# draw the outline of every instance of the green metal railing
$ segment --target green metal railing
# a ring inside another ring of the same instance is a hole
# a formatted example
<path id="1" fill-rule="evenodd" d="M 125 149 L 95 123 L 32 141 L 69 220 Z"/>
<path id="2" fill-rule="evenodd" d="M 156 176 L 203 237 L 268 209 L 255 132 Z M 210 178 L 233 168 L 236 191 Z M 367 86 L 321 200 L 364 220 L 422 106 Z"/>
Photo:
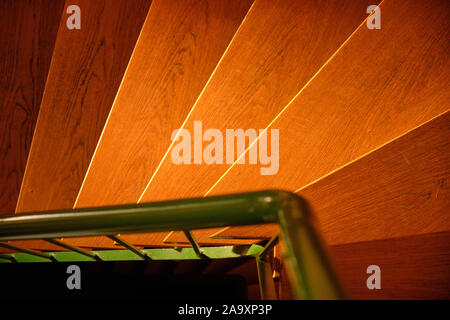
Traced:
<path id="1" fill-rule="evenodd" d="M 9 215 L 0 217 L 0 245 L 23 252 L 21 253 L 0 255 L 0 259 L 8 262 L 43 261 L 73 261 L 155 259 L 167 257 L 175 259 L 194 259 L 248 255 L 256 257 L 260 281 L 262 298 L 273 298 L 273 280 L 271 279 L 269 253 L 278 240 L 277 235 L 263 247 L 258 245 L 246 246 L 238 255 L 232 247 L 200 248 L 188 230 L 205 228 L 272 223 L 279 223 L 283 260 L 286 266 L 295 297 L 301 299 L 334 299 L 344 297 L 313 225 L 308 204 L 297 195 L 288 192 L 271 190 L 248 193 L 130 205 L 76 209 L 74 210 Z M 170 249 L 153 249 L 139 250 L 116 235 L 123 234 L 168 231 L 184 231 L 193 247 L 180 250 Z M 87 251 L 66 244 L 54 238 L 89 236 L 106 235 L 129 250 Z M 17 247 L 3 241 L 28 239 L 44 239 L 72 251 L 67 252 L 45 253 Z"/>

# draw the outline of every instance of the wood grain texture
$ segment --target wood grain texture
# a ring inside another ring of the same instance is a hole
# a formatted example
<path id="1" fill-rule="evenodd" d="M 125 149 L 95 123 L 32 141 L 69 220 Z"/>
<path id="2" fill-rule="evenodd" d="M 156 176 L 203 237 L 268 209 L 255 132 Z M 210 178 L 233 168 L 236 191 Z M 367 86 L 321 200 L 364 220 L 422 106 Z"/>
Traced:
<path id="1" fill-rule="evenodd" d="M 5 242 L 18 247 L 41 251 L 69 251 L 66 249 L 48 242 L 44 240 L 22 240 L 20 241 L 11 241 Z M 9 249 L 1 247 L 0 248 L 0 253 L 12 252 L 16 252 L 16 251 Z"/>
<path id="2" fill-rule="evenodd" d="M 68 14 L 64 14 L 60 22 L 58 35 L 43 99 L 19 200 L 17 206 L 17 212 L 22 212 L 72 208 L 100 134 L 126 67 L 150 2 L 146 0 L 122 1 L 95 1 L 82 0 L 66 2 L 65 9 L 69 5 L 79 5 L 82 14 L 80 30 L 70 30 L 65 26 Z"/>
<path id="3" fill-rule="evenodd" d="M 403 236 L 450 230 L 450 153 L 450 112 L 440 117 L 374 153 L 299 192 L 303 196 L 316 206 L 318 220 L 328 243 L 333 244 Z"/>
<path id="4" fill-rule="evenodd" d="M 330 250 L 343 283 L 346 288 L 350 298 L 357 299 L 450 299 L 450 232 L 444 232 L 394 239 L 390 239 L 334 246 Z M 381 290 L 367 290 L 366 281 L 369 276 L 366 272 L 368 265 L 378 265 L 381 270 Z"/>
<path id="5" fill-rule="evenodd" d="M 227 227 L 219 230 L 215 233 L 210 235 L 210 237 L 219 238 L 243 238 L 243 237 L 251 239 L 269 239 L 279 232 L 279 226 L 275 224 L 269 225 L 268 223 L 263 225 L 245 226 Z"/>
<path id="6" fill-rule="evenodd" d="M 63 14 L 59 24 L 59 29 L 52 60 L 34 136 L 17 206 L 16 212 L 40 211 L 72 208 L 115 96 L 118 89 L 150 4 L 150 0 L 117 1 L 111 0 L 97 1 L 79 0 L 66 1 Z M 79 5 L 81 12 L 81 30 L 69 30 L 66 25 L 66 21 L 69 16 L 65 10 L 70 5 Z"/>
<path id="7" fill-rule="evenodd" d="M 152 6 L 111 113 L 106 127 L 77 202 L 77 207 L 96 205 L 106 205 L 137 202 L 150 177 L 169 146 L 172 131 L 181 125 L 211 74 L 250 7 L 251 1 L 210 0 L 206 1 L 185 0 L 181 1 L 165 1 L 155 0 Z M 103 192 L 97 192 L 100 186 Z"/>
<path id="8" fill-rule="evenodd" d="M 312 206 L 319 225 L 326 242 L 331 245 L 413 235 L 450 230 L 450 214 L 449 210 L 450 198 L 450 154 L 450 111 L 379 149 L 305 188 L 298 193 L 309 201 Z M 238 235 L 271 237 L 277 229 L 261 226 L 230 228 L 218 234 L 220 236 Z"/>
<path id="9" fill-rule="evenodd" d="M 381 5 L 383 24 L 381 30 L 370 30 L 363 26 L 299 95 L 280 117 L 271 126 L 280 130 L 279 172 L 271 176 L 260 175 L 260 165 L 235 165 L 212 191 L 210 195 L 273 188 L 278 188 L 295 191 L 354 160 L 444 112 L 449 108 L 450 91 L 448 85 L 450 70 L 448 55 L 449 49 L 447 22 L 449 18 L 448 2 L 439 0 L 426 2 L 413 0 L 408 1 L 386 0 Z"/>
<path id="10" fill-rule="evenodd" d="M 263 224 L 261 225 L 241 226 L 221 228 L 210 228 L 199 230 L 192 230 L 192 233 L 195 234 L 195 238 L 198 243 L 205 246 L 214 245 L 221 245 L 225 244 L 229 245 L 250 244 L 254 244 L 270 238 L 279 232 L 279 228 L 278 224 Z M 183 232 L 170 232 L 164 240 L 164 243 L 168 244 L 172 243 L 181 244 L 189 244 L 188 240 Z M 144 245 L 148 242 L 147 235 L 140 235 L 132 240 L 138 245 Z"/>
<path id="11" fill-rule="evenodd" d="M 450 299 L 450 293 L 450 232 L 441 232 L 422 235 L 331 246 L 329 250 L 343 285 L 349 298 L 358 299 Z M 369 290 L 366 285 L 367 278 L 371 275 L 366 273 L 367 267 L 371 265 L 378 265 L 381 270 L 381 290 Z M 293 299 L 288 279 L 283 271 L 281 279 L 282 299 Z"/>
<path id="12" fill-rule="evenodd" d="M 326 1 L 321 2 L 286 0 L 257 0 L 250 11 L 213 76 L 198 101 L 185 126 L 193 135 L 193 121 L 202 120 L 204 129 L 215 128 L 225 132 L 225 128 L 265 128 L 277 113 L 283 108 L 366 17 L 365 11 L 370 1 Z M 143 202 L 168 199 L 203 196 L 226 169 L 228 165 L 175 165 L 169 156 L 164 161 L 142 198 Z M 179 232 L 176 241 L 183 241 L 184 236 Z M 135 239 L 143 244 L 147 239 Z"/>
<path id="13" fill-rule="evenodd" d="M 185 128 L 193 133 L 193 122 L 200 119 L 203 123 L 203 128 L 214 128 L 225 131 L 226 128 L 264 128 L 273 118 L 295 95 L 301 88 L 365 18 L 366 1 L 341 1 L 313 2 L 289 0 L 257 0 L 205 90 L 200 98 L 186 124 Z M 174 165 L 169 156 L 162 165 L 143 197 L 144 201 L 161 200 L 204 195 L 228 165 Z M 345 17 L 336 21 L 335 16 Z"/>
<path id="14" fill-rule="evenodd" d="M 155 0 L 151 7 L 111 113 L 77 201 L 77 207 L 137 202 L 153 172 L 157 167 L 169 145 L 172 131 L 181 126 L 189 111 L 200 94 L 250 7 L 253 1 L 213 0 L 201 1 L 191 0 L 175 1 Z M 151 244 L 162 245 L 163 234 L 151 234 L 155 240 Z"/>
<path id="15" fill-rule="evenodd" d="M 24 172 L 34 130 L 45 85 L 64 1 L 38 0 L 34 1 L 16 0 L 6 0 L 0 2 L 0 67 L 0 214 L 10 214 L 14 213 Z"/>

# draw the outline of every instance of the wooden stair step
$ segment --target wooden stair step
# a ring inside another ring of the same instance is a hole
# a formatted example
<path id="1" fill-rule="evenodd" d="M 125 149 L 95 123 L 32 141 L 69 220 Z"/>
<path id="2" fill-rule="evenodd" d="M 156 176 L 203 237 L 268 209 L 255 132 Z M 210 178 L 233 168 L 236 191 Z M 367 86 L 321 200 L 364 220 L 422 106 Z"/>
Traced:
<path id="1" fill-rule="evenodd" d="M 447 299 L 450 291 L 450 240 L 450 232 L 443 232 L 363 242 L 330 246 L 330 254 L 334 261 L 334 265 L 348 297 L 352 299 L 374 300 L 379 299 Z M 372 265 L 380 266 L 381 289 L 368 290 L 367 285 L 367 279 L 373 273 L 367 274 L 367 268 Z M 281 277 L 281 294 L 283 299 L 293 299 L 292 293 L 286 273 L 284 268 Z"/>
<path id="2" fill-rule="evenodd" d="M 43 211 L 47 210 L 72 208 L 112 104 L 124 73 L 150 4 L 150 0 L 116 1 L 110 0 L 102 1 L 76 0 L 67 2 L 64 9 L 69 5 L 77 5 L 81 8 L 82 20 L 81 29 L 69 30 L 66 25 L 68 14 L 62 14 L 52 59 L 30 152 L 17 206 L 16 212 Z"/>
<path id="3" fill-rule="evenodd" d="M 213 75 L 195 105 L 184 126 L 193 135 L 194 121 L 201 120 L 204 128 L 215 128 L 223 131 L 227 128 L 264 128 L 273 118 L 295 95 L 336 50 L 366 18 L 366 11 L 369 1 L 333 1 L 319 2 L 288 0 L 256 0 Z M 154 167 L 147 170 L 147 181 L 153 179 L 146 190 L 140 189 L 143 202 L 199 196 L 203 196 L 226 169 L 226 165 L 174 165 L 169 154 L 158 169 Z M 133 236 L 128 239 L 136 244 L 153 244 L 153 237 Z M 170 130 L 180 128 L 182 123 L 173 123 Z M 223 240 L 209 240 L 210 243 L 228 243 Z M 185 241 L 183 233 L 177 240 Z M 168 133 L 166 139 L 171 139 Z"/>
<path id="4" fill-rule="evenodd" d="M 374 150 L 448 110 L 450 95 L 447 84 L 450 73 L 449 60 L 447 59 L 449 30 L 446 26 L 448 18 L 446 4 L 440 1 L 404 1 L 386 0 L 381 5 L 383 25 L 380 30 L 370 30 L 364 25 L 354 34 L 348 42 L 272 124 L 271 128 L 279 129 L 279 172 L 274 175 L 260 175 L 260 165 L 235 165 L 215 186 L 213 182 L 200 184 L 188 177 L 187 181 L 193 186 L 213 188 L 209 195 L 277 188 L 296 191 Z M 197 233 L 193 235 L 201 242 L 212 234 Z M 209 165 L 210 172 L 219 170 L 217 165 Z M 169 184 L 165 183 L 167 189 L 171 188 Z M 169 241 L 177 241 L 172 236 Z M 198 177 L 207 181 L 203 175 Z M 175 177 L 173 169 L 170 174 Z"/>
<path id="5" fill-rule="evenodd" d="M 335 263 L 343 283 L 346 287 L 350 298 L 357 299 L 447 299 L 450 291 L 450 243 L 450 231 L 441 233 L 434 233 L 405 237 L 333 246 L 330 251 L 334 257 Z M 366 280 L 371 275 L 366 273 L 369 265 L 379 265 L 381 272 L 381 290 L 368 290 Z"/>
<path id="6" fill-rule="evenodd" d="M 311 205 L 321 231 L 327 243 L 331 245 L 437 232 L 450 231 L 450 217 L 448 213 L 448 206 L 450 199 L 449 179 L 450 157 L 448 151 L 450 147 L 450 111 L 440 116 L 373 152 L 314 183 L 298 191 L 298 194 L 306 198 Z M 229 228 L 215 235 L 225 237 L 238 237 L 243 235 L 258 238 L 269 238 L 275 234 L 278 229 L 264 225 L 250 227 L 246 226 Z"/>
<path id="7" fill-rule="evenodd" d="M 0 55 L 1 59 L 0 72 L 0 184 L 0 214 L 12 214 L 15 210 L 28 155 L 48 72 L 58 28 L 59 21 L 63 8 L 64 0 L 44 0 L 31 2 L 19 1 L 0 1 Z"/>
<path id="8" fill-rule="evenodd" d="M 232 38 L 248 11 L 252 1 L 214 0 L 203 1 L 189 0 L 175 1 L 155 0 L 152 4 L 108 120 L 75 205 L 81 207 L 129 203 L 136 203 L 145 187 L 151 174 L 155 170 L 169 145 L 171 132 L 180 126 L 216 67 Z M 77 239 L 74 243 L 93 247 L 104 245 L 110 240 L 103 237 L 98 237 L 94 240 L 88 239 Z M 164 246 L 163 240 L 166 234 L 160 233 L 150 235 L 151 239 L 148 244 Z"/>
<path id="9" fill-rule="evenodd" d="M 17 212 L 42 211 L 46 210 L 72 208 L 105 122 L 126 68 L 150 2 L 146 0 L 120 1 L 97 1 L 81 0 L 69 2 L 82 8 L 83 18 L 83 25 L 80 30 L 69 30 L 66 25 L 67 14 L 62 16 L 38 121 L 17 206 Z"/>

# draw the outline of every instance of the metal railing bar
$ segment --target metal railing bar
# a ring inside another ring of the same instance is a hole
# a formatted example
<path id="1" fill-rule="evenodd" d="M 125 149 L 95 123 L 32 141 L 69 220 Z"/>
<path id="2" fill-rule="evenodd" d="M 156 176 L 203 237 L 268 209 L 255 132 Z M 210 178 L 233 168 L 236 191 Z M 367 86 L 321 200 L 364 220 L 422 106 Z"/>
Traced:
<path id="1" fill-rule="evenodd" d="M 306 299 L 336 299 L 344 296 L 313 223 L 307 202 L 297 195 L 289 192 L 274 190 L 262 191 L 202 198 L 186 199 L 119 206 L 75 209 L 74 210 L 4 215 L 0 217 L 0 241 L 48 238 L 77 237 L 102 235 L 108 236 L 120 234 L 168 231 L 168 230 L 181 231 L 206 228 L 273 223 L 279 223 L 282 238 L 283 256 L 295 297 Z M 52 260 L 47 254 L 30 251 Z M 196 256 L 200 251 L 199 247 Z"/>
<path id="2" fill-rule="evenodd" d="M 259 245 L 239 245 L 235 246 L 228 246 L 206 247 L 202 247 L 202 253 L 210 259 L 231 259 L 245 257 L 251 257 L 255 258 L 264 248 Z M 166 248 L 160 248 L 142 249 L 143 252 L 146 253 L 151 260 L 171 260 L 171 261 L 200 259 L 191 247 L 182 249 Z M 94 252 L 101 257 L 103 262 L 110 261 L 142 261 L 142 258 L 127 249 L 110 249 L 108 250 L 97 250 Z M 89 262 L 96 263 L 96 261 L 72 251 L 56 251 L 54 252 L 48 252 L 59 262 Z M 18 262 L 28 262 L 51 263 L 49 260 L 19 252 L 17 253 L 4 253 L 5 258 L 13 257 Z M 5 263 L 3 260 L 0 260 L 0 264 Z"/>
<path id="3" fill-rule="evenodd" d="M 273 250 L 279 239 L 279 235 L 277 234 L 266 244 L 264 248 L 256 258 L 257 267 L 259 283 L 261 298 L 264 300 L 272 300 L 277 299 L 277 295 L 276 291 L 275 284 L 273 277 L 273 271 L 271 262 L 271 258 L 269 257 L 269 253 Z"/>
<path id="4" fill-rule="evenodd" d="M 0 246 L 5 248 L 18 251 L 32 255 L 48 259 L 52 261 L 56 262 L 56 260 L 52 255 L 42 252 L 33 250 L 26 248 L 20 247 L 6 243 L 1 243 L 0 241 Z"/>
<path id="5" fill-rule="evenodd" d="M 43 239 L 46 241 L 53 244 L 61 247 L 78 253 L 89 257 L 93 259 L 98 261 L 102 261 L 102 260 L 96 253 L 87 251 L 78 247 L 71 245 L 56 239 Z"/>
<path id="6" fill-rule="evenodd" d="M 267 191 L 237 195 L 214 196 L 206 198 L 186 199 L 158 202 L 106 207 L 84 208 L 61 211 L 55 211 L 6 215 L 0 216 L 0 241 L 51 238 L 77 237 L 101 235 L 111 235 L 133 233 L 157 232 L 170 230 L 181 231 L 196 229 L 238 225 L 260 224 L 278 221 L 278 214 L 280 202 L 276 192 Z"/>
<path id="7" fill-rule="evenodd" d="M 12 262 L 17 262 L 17 260 L 13 257 L 15 256 L 10 255 L 0 254 L 0 259 L 8 260 Z"/>
<path id="8" fill-rule="evenodd" d="M 185 230 L 184 233 L 186 237 L 191 245 L 194 251 L 199 257 L 203 257 L 203 255 L 201 251 L 200 247 L 192 234 L 190 230 Z"/>
<path id="9" fill-rule="evenodd" d="M 256 257 L 256 261 L 258 276 L 259 284 L 261 299 L 264 300 L 276 300 L 277 296 L 275 284 L 274 280 L 272 276 L 272 267 L 270 261 L 267 261 L 259 256 Z"/>
<path id="10" fill-rule="evenodd" d="M 144 252 L 122 239 L 118 236 L 112 235 L 110 235 L 107 237 L 116 242 L 122 246 L 126 248 L 130 251 L 134 253 L 140 257 L 144 260 L 150 260 L 150 257 Z"/>
<path id="11" fill-rule="evenodd" d="M 232 235 L 228 236 L 221 236 L 220 234 L 226 230 L 230 229 L 230 227 L 226 227 L 221 229 L 209 236 L 209 238 L 213 239 L 224 240 L 256 240 L 254 241 L 263 240 L 269 240 L 272 238 L 269 236 L 262 236 L 264 235 L 258 236 L 241 236 L 243 235 L 235 236 Z"/>
<path id="12" fill-rule="evenodd" d="M 277 235 L 273 236 L 265 246 L 263 250 L 260 254 L 259 256 L 262 258 L 264 258 L 273 248 L 278 242 L 279 238 L 279 234 L 275 234 Z"/>

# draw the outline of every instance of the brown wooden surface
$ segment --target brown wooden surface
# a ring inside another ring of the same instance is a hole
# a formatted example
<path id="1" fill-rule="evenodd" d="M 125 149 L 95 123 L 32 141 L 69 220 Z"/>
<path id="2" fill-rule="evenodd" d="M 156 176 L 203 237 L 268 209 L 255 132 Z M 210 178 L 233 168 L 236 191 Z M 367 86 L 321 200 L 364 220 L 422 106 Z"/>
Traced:
<path id="1" fill-rule="evenodd" d="M 349 299 L 450 299 L 450 240 L 450 232 L 441 232 L 422 235 L 356 243 L 331 246 L 329 251 L 333 259 L 335 268 L 338 272 L 341 282 Z M 366 273 L 367 267 L 371 265 L 379 265 L 381 272 L 381 290 L 369 290 L 366 284 L 367 278 L 371 275 Z M 293 299 L 288 279 L 284 268 L 281 278 L 281 299 Z"/>
<path id="2" fill-rule="evenodd" d="M 216 186 L 210 194 L 230 193 L 271 188 L 278 188 L 295 191 L 371 151 L 447 110 L 450 93 L 448 89 L 448 80 L 450 73 L 448 54 L 449 49 L 448 6 L 448 1 L 406 1 L 386 0 L 381 5 L 383 24 L 381 30 L 370 30 L 364 25 L 293 102 L 271 127 L 280 129 L 280 166 L 278 174 L 270 176 L 261 176 L 259 165 L 235 165 Z M 195 234 L 202 242 L 205 235 Z M 206 182 L 201 185 L 193 184 L 196 189 L 204 186 Z M 210 165 L 212 172 L 216 166 Z M 168 239 L 175 241 L 176 237 Z"/>
<path id="3" fill-rule="evenodd" d="M 422 235 L 380 240 L 331 246 L 329 250 L 336 269 L 345 288 L 349 298 L 356 299 L 449 299 L 450 289 L 450 239 L 450 232 L 441 232 Z M 258 281 L 255 260 L 251 259 L 241 265 L 243 259 L 225 259 L 213 261 L 206 265 L 197 261 L 189 262 L 170 269 L 164 262 L 155 262 L 147 267 L 149 273 L 183 272 L 211 274 L 241 274 L 252 287 L 249 293 L 251 297 L 259 298 L 259 290 L 256 286 Z M 368 276 L 366 272 L 368 265 L 379 265 L 381 272 L 381 290 L 367 290 L 366 281 Z M 286 273 L 281 272 L 281 288 L 280 299 L 293 299 Z M 129 270 L 121 270 L 126 273 Z"/>
<path id="4" fill-rule="evenodd" d="M 77 5 L 81 8 L 82 20 L 81 30 L 69 30 L 66 26 L 67 14 L 62 15 L 52 61 L 34 137 L 17 207 L 17 212 L 72 208 L 100 134 L 120 83 L 147 11 L 150 1 L 145 0 L 123 1 L 95 1 L 82 0 L 66 2 L 65 9 L 69 5 Z"/>
<path id="5" fill-rule="evenodd" d="M 279 232 L 279 226 L 276 224 L 269 225 L 268 223 L 263 225 L 245 226 L 227 227 L 219 230 L 214 233 L 210 234 L 210 237 L 219 238 L 238 238 L 259 239 L 268 239 L 272 238 L 275 234 Z"/>
<path id="6" fill-rule="evenodd" d="M 199 120 L 203 121 L 203 129 L 214 128 L 224 130 L 228 128 L 264 128 L 289 101 L 366 17 L 365 10 L 370 1 L 333 1 L 319 2 L 288 0 L 257 0 L 250 11 L 213 76 L 198 101 L 185 126 L 193 134 L 193 121 Z M 141 200 L 150 201 L 198 196 L 202 196 L 226 169 L 226 165 L 174 165 L 169 155 L 165 160 Z M 146 237 L 134 237 L 133 242 L 145 244 L 151 239 Z M 184 241 L 184 234 L 175 240 Z M 218 243 L 225 241 L 209 240 Z M 150 171 L 149 178 L 154 174 Z"/>
<path id="7" fill-rule="evenodd" d="M 403 236 L 450 230 L 450 153 L 450 112 L 441 117 L 386 147 L 379 153 L 374 153 L 344 169 L 299 192 L 312 203 L 316 203 L 317 216 L 326 240 L 332 244 Z"/>
<path id="8" fill-rule="evenodd" d="M 116 1 L 112 0 L 98 1 L 79 0 L 66 2 L 61 20 L 52 60 L 34 136 L 17 206 L 17 212 L 37 211 L 72 208 L 112 104 L 124 73 L 150 4 L 151 0 Z M 64 12 L 69 5 L 78 5 L 81 10 L 81 30 L 69 30 L 66 26 L 66 21 L 69 15 Z"/>
<path id="9" fill-rule="evenodd" d="M 360 120 L 366 120 L 365 125 L 357 131 L 356 138 L 353 129 L 347 131 L 353 133 L 350 138 L 354 139 L 343 144 L 350 150 L 347 155 L 342 155 L 338 154 L 337 160 L 347 163 L 346 157 L 350 154 L 350 161 L 358 157 L 358 154 L 364 154 L 365 152 L 360 151 L 360 142 L 362 145 L 361 149 L 367 148 L 369 152 L 374 141 L 385 140 L 386 131 L 389 133 L 396 132 L 402 128 L 406 131 L 405 127 L 409 127 L 413 123 L 417 122 L 419 124 L 424 122 L 440 111 L 446 110 L 445 102 L 449 98 L 445 94 L 445 87 L 446 83 L 443 79 L 448 75 L 448 63 L 441 58 L 445 55 L 448 44 L 441 39 L 446 39 L 448 32 L 446 28 L 440 27 L 447 11 L 435 9 L 437 8 L 445 8 L 445 3 L 437 1 L 434 6 L 427 6 L 421 9 L 421 4 L 417 2 L 411 1 L 404 5 L 402 5 L 393 0 L 386 0 L 383 6 L 383 11 L 396 11 L 383 19 L 383 27 L 387 27 L 390 31 L 382 36 L 371 37 L 370 45 L 363 46 L 364 39 L 359 36 L 361 32 L 378 32 L 380 35 L 384 29 L 380 30 L 368 30 L 364 27 L 360 29 L 348 43 L 311 83 L 294 102 L 280 118 L 276 121 L 274 125 L 278 122 L 287 123 L 286 119 L 295 118 L 297 122 L 306 124 L 305 117 L 298 116 L 298 111 L 289 113 L 297 103 L 298 100 L 302 101 L 302 111 L 305 106 L 316 106 L 315 103 L 321 106 L 320 99 L 337 101 L 337 105 L 341 105 L 341 109 L 337 108 L 333 111 L 340 115 L 346 111 L 343 105 L 357 105 L 358 109 L 353 110 L 353 119 L 351 116 L 342 122 L 351 128 L 354 118 Z M 382 44 L 380 48 L 388 52 L 394 48 L 400 45 L 403 49 L 409 45 L 411 50 L 404 50 L 400 51 L 388 59 L 386 52 L 376 55 L 374 63 L 362 67 L 362 61 L 371 61 L 369 57 L 369 51 L 375 51 L 384 40 L 397 37 L 402 38 L 398 41 L 393 41 L 389 42 L 390 47 Z M 393 17 L 401 17 L 405 18 L 407 15 L 407 5 L 416 9 L 413 15 L 407 17 L 412 19 L 414 26 L 422 24 L 422 27 L 412 28 L 412 32 L 398 27 Z M 152 236 L 139 237 L 133 236 L 137 243 L 144 244 L 148 243 L 152 244 L 161 240 L 161 237 L 154 237 L 152 241 L 147 242 Z M 258 175 L 243 179 L 239 178 L 239 181 L 251 182 L 251 187 L 260 183 L 267 183 L 259 181 L 255 184 L 258 179 L 264 180 L 266 177 L 259 176 L 259 171 Z M 310 175 L 310 172 L 292 170 L 292 165 L 290 165 L 291 178 L 300 176 L 301 180 Z M 361 104 L 368 108 L 369 104 L 377 106 L 377 102 L 385 108 L 374 108 L 373 114 L 359 110 Z M 330 128 L 326 127 L 329 131 L 332 138 L 342 142 L 344 138 L 340 137 L 331 131 L 336 127 L 330 126 Z M 293 151 L 298 152 L 299 146 L 291 141 L 290 148 L 290 157 L 298 159 L 292 156 Z M 333 124 L 337 126 L 343 126 L 339 123 L 342 118 L 336 117 L 335 119 L 331 118 L 329 123 L 322 121 L 326 124 Z M 336 84 L 331 81 L 331 85 L 326 85 L 326 80 L 332 80 L 332 78 L 333 73 L 337 79 L 345 78 Z M 320 88 L 327 87 L 327 93 L 331 93 L 330 98 L 318 93 Z M 414 46 L 412 45 L 411 34 L 415 34 L 417 42 L 422 45 Z M 436 15 L 435 19 L 425 19 L 423 12 Z M 330 136 L 325 136 L 325 147 L 332 147 L 335 145 L 326 139 Z M 432 54 L 425 56 L 421 48 L 428 48 Z M 348 68 L 348 61 L 352 61 L 348 70 L 341 70 L 346 61 Z M 335 60 L 340 61 L 341 69 L 332 66 Z M 248 188 L 248 184 L 239 182 L 239 188 Z M 359 95 L 370 99 L 362 100 L 355 99 L 360 91 Z M 419 62 L 429 66 L 420 70 Z M 321 125 L 323 115 L 327 115 L 329 113 L 322 113 L 318 123 Z M 368 87 L 367 83 L 376 84 L 375 89 Z M 288 132 L 292 133 L 292 126 L 287 126 Z M 354 80 L 358 75 L 363 81 L 356 81 Z M 414 111 L 421 111 L 411 116 L 411 109 Z M 360 59 L 359 56 L 366 54 L 366 59 Z M 320 167 L 320 161 L 312 164 Z M 259 168 L 248 168 L 248 172 L 254 169 L 259 170 Z M 217 186 L 219 187 L 226 180 L 228 176 Z M 381 96 L 381 102 L 375 99 L 374 96 L 380 98 Z M 355 47 L 354 42 L 361 45 L 360 47 Z M 357 52 L 356 59 L 351 52 Z M 353 94 L 346 94 L 347 88 Z M 294 189 L 303 187 L 305 185 L 298 185 Z M 322 87 L 314 85 L 317 81 Z M 383 130 L 378 129 L 380 122 Z M 393 8 L 396 10 L 384 10 L 387 8 Z M 417 75 L 421 75 L 420 81 L 418 81 Z M 177 241 L 174 237 L 168 241 Z M 281 155 L 281 165 L 283 162 L 283 155 Z M 400 40 L 405 38 L 411 40 L 411 41 Z M 295 160 L 287 159 L 288 163 Z M 403 37 L 398 36 L 398 33 L 403 34 Z M 290 136 L 299 138 L 295 134 Z M 213 193 L 217 192 L 217 189 L 213 189 Z M 358 135 L 361 131 L 367 135 L 362 134 Z M 444 224 L 446 229 L 447 219 Z M 222 62 L 226 61 L 226 55 Z M 362 69 L 356 69 L 358 65 Z M 374 92 L 379 95 L 371 95 Z M 236 170 L 236 166 L 230 173 Z M 366 97 L 365 91 L 369 93 Z M 311 159 L 307 160 L 301 159 L 305 161 L 311 161 Z M 336 169 L 340 166 L 338 162 Z M 214 76 L 211 82 L 214 83 Z M 392 81 L 396 84 L 392 86 Z M 285 116 L 290 113 L 290 117 Z M 312 128 L 318 130 L 313 125 Z M 273 183 L 269 185 L 273 188 Z M 440 109 L 436 106 L 441 105 Z M 251 12 L 255 10 L 254 6 Z M 283 145 L 283 139 L 280 144 Z M 302 97 L 307 94 L 306 98 Z M 240 178 L 243 174 L 238 175 Z M 340 74 L 339 78 L 336 74 Z M 436 13 L 438 11 L 442 14 Z M 445 191 L 445 184 L 443 188 Z M 151 242 L 156 239 L 157 241 Z"/>
<path id="10" fill-rule="evenodd" d="M 10 214 L 14 213 L 25 168 L 31 142 L 50 63 L 64 1 L 58 0 L 27 1 L 23 0 L 0 1 L 0 145 L 0 214 Z"/>
<path id="11" fill-rule="evenodd" d="M 350 298 L 357 299 L 450 299 L 450 232 L 444 232 L 394 239 L 390 239 L 334 246 L 330 250 L 334 258 L 337 269 Z M 368 265 L 378 265 L 381 270 L 381 290 L 367 290 L 366 281 L 369 276 L 366 272 Z"/>
<path id="12" fill-rule="evenodd" d="M 257 0 L 214 75 L 200 98 L 186 124 L 185 128 L 193 134 L 193 122 L 200 119 L 203 123 L 203 129 L 215 128 L 225 132 L 225 128 L 265 128 L 274 117 L 294 96 L 366 17 L 365 11 L 368 1 L 336 1 L 316 2 L 289 0 Z M 164 162 L 143 197 L 143 201 L 152 201 L 197 196 L 203 196 L 224 171 L 228 165 L 174 165 L 169 156 Z M 342 19 L 335 19 L 338 15 Z"/>
<path id="13" fill-rule="evenodd" d="M 205 1 L 186 0 L 180 1 L 155 0 L 151 7 L 129 66 L 118 94 L 103 134 L 76 203 L 77 207 L 137 202 L 151 175 L 158 165 L 170 143 L 170 136 L 173 130 L 181 126 L 186 116 L 200 94 L 250 7 L 252 1 L 211 0 Z M 152 234 L 152 244 L 165 246 L 162 242 L 165 234 Z M 95 245 L 106 245 L 99 237 Z M 77 242 L 85 246 L 87 242 Z"/>
<path id="14" fill-rule="evenodd" d="M 174 1 L 154 0 L 129 67 L 125 76 L 106 127 L 77 202 L 77 207 L 137 202 L 149 179 L 170 144 L 170 137 L 173 130 L 180 126 L 206 83 L 250 7 L 251 1 L 210 0 L 201 2 L 193 0 Z"/>
<path id="15" fill-rule="evenodd" d="M 450 154 L 450 111 L 400 138 L 305 188 L 297 192 L 309 201 L 312 206 L 325 240 L 331 245 L 444 231 L 450 230 L 450 215 L 449 211 L 450 197 Z M 261 225 L 248 227 L 230 228 L 216 235 L 222 237 L 243 235 L 270 238 L 277 229 Z"/>
<path id="16" fill-rule="evenodd" d="M 12 241 L 4 242 L 18 247 L 41 251 L 69 251 L 66 249 L 48 242 L 44 240 L 22 240 L 20 241 Z M 3 247 L 0 247 L 0 253 L 12 252 L 16 252 L 15 250 L 11 250 Z"/>

